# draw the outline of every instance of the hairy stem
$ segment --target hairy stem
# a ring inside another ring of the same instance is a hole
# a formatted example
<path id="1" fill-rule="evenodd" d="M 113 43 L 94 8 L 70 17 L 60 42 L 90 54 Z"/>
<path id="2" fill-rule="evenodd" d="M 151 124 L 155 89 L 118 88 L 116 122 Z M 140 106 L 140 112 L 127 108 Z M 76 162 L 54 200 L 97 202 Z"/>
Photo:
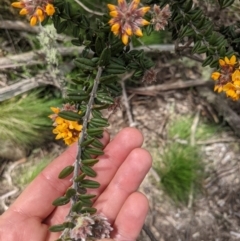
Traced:
<path id="1" fill-rule="evenodd" d="M 86 112 L 84 117 L 83 118 L 83 125 L 82 129 L 78 142 L 78 151 L 76 159 L 74 165 L 73 182 L 72 186 L 76 191 L 77 189 L 77 182 L 74 182 L 74 180 L 79 174 L 80 169 L 81 161 L 82 148 L 81 145 L 84 140 L 87 130 L 87 125 L 90 117 L 92 105 L 93 105 L 94 99 L 98 88 L 99 80 L 102 74 L 103 69 L 102 67 L 98 67 L 98 71 L 95 78 L 94 83 L 90 96 L 89 103 L 88 101 Z M 69 233 L 69 229 L 66 228 L 62 233 L 60 236 L 60 238 L 67 237 Z M 70 217 L 72 207 L 76 202 L 76 200 L 75 199 L 71 199 L 71 205 L 70 210 L 66 218 Z"/>
<path id="2" fill-rule="evenodd" d="M 86 111 L 85 115 L 83 119 L 83 125 L 82 129 L 78 143 L 78 152 L 76 160 L 74 164 L 74 169 L 73 180 L 79 175 L 79 172 L 81 161 L 82 148 L 81 145 L 84 140 L 87 130 L 87 125 L 90 117 L 92 105 L 93 105 L 94 99 L 98 88 L 99 80 L 102 74 L 102 67 L 98 67 L 98 70 L 90 96 L 89 102 L 88 102 Z M 77 183 L 73 181 L 73 188 L 76 190 L 77 190 Z M 72 200 L 72 206 L 76 201 L 77 200 Z"/>

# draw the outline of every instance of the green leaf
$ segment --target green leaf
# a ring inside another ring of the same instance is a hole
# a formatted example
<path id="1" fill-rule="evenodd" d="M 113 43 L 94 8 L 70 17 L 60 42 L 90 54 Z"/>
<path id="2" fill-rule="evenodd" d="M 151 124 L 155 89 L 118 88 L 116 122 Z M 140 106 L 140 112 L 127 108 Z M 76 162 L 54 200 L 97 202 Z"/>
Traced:
<path id="1" fill-rule="evenodd" d="M 196 53 L 198 48 L 200 48 L 201 44 L 201 40 L 198 40 L 200 41 L 196 41 L 194 44 L 194 47 L 192 49 L 192 54 Z"/>
<path id="2" fill-rule="evenodd" d="M 69 203 L 70 199 L 68 197 L 62 196 L 64 197 L 60 197 L 54 200 L 52 203 L 53 206 L 61 206 L 66 204 Z"/>
<path id="3" fill-rule="evenodd" d="M 63 179 L 68 176 L 73 172 L 74 168 L 74 166 L 68 166 L 64 168 L 60 173 L 58 177 L 59 179 Z"/>
<path id="4" fill-rule="evenodd" d="M 57 224 L 59 225 L 54 225 L 50 227 L 49 226 L 49 231 L 54 232 L 60 232 L 64 230 L 66 228 L 64 224 Z"/>
<path id="5" fill-rule="evenodd" d="M 86 149 L 85 147 L 85 152 L 91 155 L 102 155 L 105 153 L 100 149 L 88 147 Z"/>
<path id="6" fill-rule="evenodd" d="M 184 12 L 187 13 L 191 10 L 193 4 L 192 0 L 188 0 L 188 2 L 187 0 L 184 6 Z"/>
<path id="7" fill-rule="evenodd" d="M 88 176 L 91 177 L 96 177 L 97 175 L 97 173 L 90 167 L 86 165 L 82 165 L 80 169 L 82 169 L 80 170 Z"/>
<path id="8" fill-rule="evenodd" d="M 99 62 L 99 66 L 104 66 L 108 65 L 109 62 L 111 57 L 111 51 L 109 47 L 106 47 L 102 52 L 100 56 Z"/>
<path id="9" fill-rule="evenodd" d="M 92 207 L 87 207 L 85 208 L 84 208 L 79 212 L 84 213 L 88 213 L 93 214 L 97 212 L 97 209 Z"/>
<path id="10" fill-rule="evenodd" d="M 234 0 L 224 0 L 222 6 L 220 7 L 225 8 L 226 8 L 230 6 L 234 3 Z"/>
<path id="11" fill-rule="evenodd" d="M 72 121 L 79 121 L 82 117 L 82 115 L 75 112 L 69 111 L 62 111 L 58 113 L 58 116 L 64 119 Z"/>
<path id="12" fill-rule="evenodd" d="M 204 53 L 207 51 L 207 47 L 205 46 L 201 46 L 203 47 L 198 48 L 196 52 L 199 54 Z"/>
<path id="13" fill-rule="evenodd" d="M 83 173 L 81 174 L 74 179 L 74 182 L 80 182 L 87 176 Z"/>
<path id="14" fill-rule="evenodd" d="M 92 123 L 99 127 L 105 127 L 109 126 L 108 120 L 104 118 L 92 118 L 90 122 L 91 123 Z"/>
<path id="15" fill-rule="evenodd" d="M 101 185 L 97 182 L 92 180 L 82 180 L 81 185 L 86 188 L 99 188 L 100 186 Z"/>
<path id="16" fill-rule="evenodd" d="M 213 57 L 212 56 L 208 56 L 204 61 L 202 64 L 203 67 L 210 65 L 210 64 L 213 60 Z"/>
<path id="17" fill-rule="evenodd" d="M 82 160 L 82 164 L 89 166 L 91 166 L 95 164 L 100 160 L 97 159 L 84 159 L 86 160 Z"/>
<path id="18" fill-rule="evenodd" d="M 66 197 L 70 199 L 71 198 L 75 195 L 76 195 L 76 190 L 72 188 L 68 188 L 68 191 L 67 189 L 65 196 L 66 194 Z"/>
<path id="19" fill-rule="evenodd" d="M 87 131 L 88 135 L 93 136 L 93 137 L 96 136 L 102 135 L 103 131 L 103 129 L 101 128 L 88 128 Z"/>
<path id="20" fill-rule="evenodd" d="M 92 116 L 95 118 L 102 118 L 102 115 L 100 111 L 95 109 L 93 109 L 92 112 Z"/>
<path id="21" fill-rule="evenodd" d="M 60 23 L 59 24 L 56 29 L 57 29 L 57 33 L 59 34 L 65 31 L 68 25 L 67 21 L 63 21 Z"/>
<path id="22" fill-rule="evenodd" d="M 71 229 L 75 227 L 75 224 L 71 222 L 64 222 L 63 224 L 66 228 L 70 228 Z"/>
<path id="23" fill-rule="evenodd" d="M 91 144 L 92 146 L 102 149 L 104 146 L 101 141 L 100 141 L 97 139 L 95 139 Z"/>
<path id="24" fill-rule="evenodd" d="M 83 206 L 84 207 L 92 207 L 93 206 L 93 202 L 89 199 L 84 199 L 82 200 Z"/>
<path id="25" fill-rule="evenodd" d="M 75 61 L 79 63 L 93 67 L 96 67 L 96 65 L 92 60 L 87 58 L 79 57 L 80 58 L 76 58 Z"/>
<path id="26" fill-rule="evenodd" d="M 102 52 L 105 47 L 105 45 L 103 39 L 101 37 L 97 37 L 95 43 L 95 49 L 98 56 L 100 56 Z"/>
<path id="27" fill-rule="evenodd" d="M 80 195 L 79 199 L 80 197 L 80 200 L 91 199 L 96 197 L 96 195 L 94 194 L 82 194 L 84 195 Z"/>
<path id="28" fill-rule="evenodd" d="M 82 46 L 82 42 L 80 41 L 78 40 L 80 39 L 72 39 L 71 42 L 73 45 L 78 46 Z"/>
<path id="29" fill-rule="evenodd" d="M 77 59 L 75 60 L 74 61 L 75 65 L 81 69 L 84 70 L 92 71 L 95 70 L 95 67 L 89 65 L 83 64 L 81 61 L 80 63 Z"/>
<path id="30" fill-rule="evenodd" d="M 197 9 L 199 10 L 195 10 L 197 11 L 192 15 L 191 19 L 193 20 L 191 21 L 195 21 L 194 22 L 201 17 L 204 16 L 204 15 L 201 9 Z"/>
<path id="31" fill-rule="evenodd" d="M 79 201 L 72 206 L 72 211 L 74 212 L 78 212 L 76 213 L 80 212 L 83 206 L 83 203 L 80 201 Z"/>
<path id="32" fill-rule="evenodd" d="M 53 15 L 53 19 L 52 17 L 53 23 L 55 28 L 58 29 L 58 27 L 60 24 L 61 20 L 59 16 L 57 15 Z"/>
<path id="33" fill-rule="evenodd" d="M 91 155 L 87 153 L 84 151 L 83 151 L 81 155 L 81 159 L 90 159 L 91 157 Z"/>
<path id="34" fill-rule="evenodd" d="M 93 138 L 89 138 L 87 139 L 80 144 L 82 145 L 80 146 L 85 147 L 91 144 L 95 139 Z"/>
<path id="35" fill-rule="evenodd" d="M 100 102 L 104 104 L 113 104 L 114 103 L 114 99 L 106 94 L 99 94 L 101 93 L 97 94 L 96 99 Z"/>

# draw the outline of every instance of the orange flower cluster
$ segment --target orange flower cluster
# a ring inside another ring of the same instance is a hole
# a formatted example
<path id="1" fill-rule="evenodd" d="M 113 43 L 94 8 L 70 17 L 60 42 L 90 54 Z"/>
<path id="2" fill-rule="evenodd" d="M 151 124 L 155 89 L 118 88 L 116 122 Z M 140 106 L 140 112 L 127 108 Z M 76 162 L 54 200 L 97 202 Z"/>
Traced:
<path id="1" fill-rule="evenodd" d="M 70 110 L 76 112 L 74 109 L 74 107 L 68 104 L 66 104 L 62 109 L 53 107 L 51 107 L 51 110 L 55 113 L 49 116 L 54 122 L 53 125 L 54 126 L 56 127 L 53 129 L 53 133 L 57 135 L 56 138 L 57 139 L 63 139 L 66 145 L 70 145 L 73 143 L 78 141 L 79 136 L 83 126 L 76 121 L 70 121 L 62 118 L 58 116 L 58 113 L 62 110 Z"/>
<path id="2" fill-rule="evenodd" d="M 227 96 L 231 98 L 235 101 L 239 99 L 240 97 L 240 69 L 235 55 L 232 55 L 230 59 L 227 57 L 223 58 L 225 59 L 219 59 L 220 71 L 213 72 L 211 76 L 213 80 L 217 81 L 215 86 L 214 91 L 221 92 L 225 92 Z"/>
<path id="3" fill-rule="evenodd" d="M 55 9 L 52 3 L 52 0 L 21 0 L 17 2 L 13 2 L 11 5 L 16 8 L 20 8 L 21 9 L 19 13 L 21 15 L 26 15 L 29 17 L 31 26 L 35 26 L 38 22 L 42 22 L 46 17 L 47 16 L 51 16 L 55 13 Z"/>
<path id="4" fill-rule="evenodd" d="M 134 0 L 129 4 L 127 4 L 126 0 L 118 0 L 118 6 L 117 6 L 110 4 L 107 5 L 110 11 L 109 15 L 113 18 L 108 22 L 111 26 L 111 30 L 113 33 L 121 38 L 124 45 L 127 45 L 129 41 L 129 37 L 133 35 L 140 36 L 138 37 L 144 36 L 140 27 L 143 26 L 150 24 L 148 21 L 142 18 L 145 14 L 148 10 L 149 12 L 150 7 L 146 7 L 138 8 L 138 6 L 140 2 L 140 0 Z"/>

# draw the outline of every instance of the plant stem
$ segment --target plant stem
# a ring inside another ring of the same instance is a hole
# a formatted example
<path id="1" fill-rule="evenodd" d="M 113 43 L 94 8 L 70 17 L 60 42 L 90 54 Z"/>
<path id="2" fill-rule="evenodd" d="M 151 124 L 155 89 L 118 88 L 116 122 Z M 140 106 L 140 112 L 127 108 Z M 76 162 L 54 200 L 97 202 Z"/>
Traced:
<path id="1" fill-rule="evenodd" d="M 87 105 L 87 107 L 85 115 L 83 118 L 83 126 L 81 132 L 80 137 L 78 141 L 78 151 L 76 159 L 74 165 L 73 182 L 72 186 L 76 191 L 77 189 L 77 182 L 74 182 L 74 180 L 79 174 L 80 169 L 81 161 L 82 148 L 81 145 L 84 140 L 87 130 L 87 125 L 90 117 L 92 105 L 93 105 L 94 99 L 98 88 L 99 80 L 102 74 L 103 69 L 102 67 L 98 67 L 98 71 L 95 78 L 93 87 L 91 92 L 89 101 Z M 72 207 L 76 202 L 76 200 L 75 199 L 71 199 L 71 206 L 68 215 L 66 216 L 66 220 L 67 220 L 69 216 L 71 218 Z M 69 229 L 66 228 L 62 233 L 60 236 L 60 238 L 67 237 L 69 233 Z"/>
<path id="2" fill-rule="evenodd" d="M 87 125 L 90 117 L 92 105 L 93 105 L 94 99 L 98 88 L 99 80 L 102 74 L 103 69 L 102 67 L 98 67 L 98 71 L 95 78 L 94 83 L 90 96 L 89 102 L 88 102 L 86 111 L 85 115 L 83 119 L 83 125 L 78 143 L 78 152 L 76 160 L 74 164 L 74 169 L 73 180 L 79 175 L 79 172 L 81 163 L 81 159 L 82 149 L 81 145 L 84 140 L 87 130 Z M 77 183 L 73 181 L 73 185 L 72 187 L 76 190 L 77 190 Z M 72 203 L 71 203 L 72 205 L 77 201 L 72 199 Z"/>

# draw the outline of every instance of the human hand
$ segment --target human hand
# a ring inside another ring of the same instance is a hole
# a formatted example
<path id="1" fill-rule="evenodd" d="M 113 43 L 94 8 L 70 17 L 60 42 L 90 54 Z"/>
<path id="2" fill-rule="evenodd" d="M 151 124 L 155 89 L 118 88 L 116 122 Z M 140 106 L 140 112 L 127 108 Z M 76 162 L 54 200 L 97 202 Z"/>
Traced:
<path id="1" fill-rule="evenodd" d="M 151 156 L 147 151 L 141 148 L 143 138 L 140 132 L 133 128 L 125 128 L 117 134 L 115 138 L 109 142 L 109 136 L 106 132 L 101 140 L 104 145 L 104 155 L 99 157 L 99 161 L 94 167 L 98 175 L 94 180 L 98 181 L 101 185 L 99 189 L 91 189 L 89 192 L 97 195 L 94 204 L 99 213 L 103 213 L 108 219 L 114 229 L 111 235 L 111 239 L 103 239 L 106 241 L 135 241 L 142 227 L 148 211 L 148 202 L 145 196 L 137 191 L 138 187 L 149 170 L 151 166 Z M 52 225 L 62 223 L 69 210 L 69 205 L 54 207 L 51 204 L 56 198 L 64 194 L 67 189 L 71 184 L 69 177 L 64 179 L 58 179 L 58 175 L 65 166 L 72 164 L 75 160 L 77 149 L 76 145 L 73 145 L 46 167 L 28 187 L 24 191 L 10 207 L 0 218 L 0 240 L 15 241 L 51 241 L 55 240 L 59 237 L 60 233 L 52 233 L 47 229 Z"/>

